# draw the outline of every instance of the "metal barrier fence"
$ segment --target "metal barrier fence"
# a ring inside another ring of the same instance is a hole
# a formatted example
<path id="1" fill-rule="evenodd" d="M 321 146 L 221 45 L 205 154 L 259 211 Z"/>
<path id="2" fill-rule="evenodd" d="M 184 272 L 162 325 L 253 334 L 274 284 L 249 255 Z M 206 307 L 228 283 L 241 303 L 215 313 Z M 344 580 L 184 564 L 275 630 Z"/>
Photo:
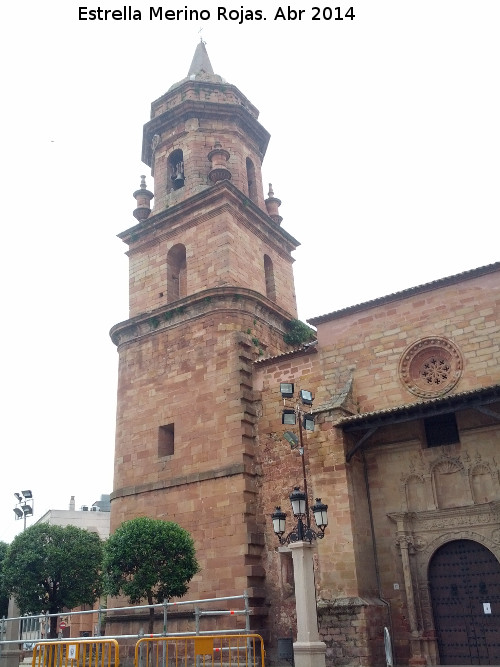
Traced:
<path id="1" fill-rule="evenodd" d="M 264 643 L 262 637 L 256 634 L 222 635 L 217 634 L 191 637 L 144 637 L 136 643 L 135 652 L 134 667 L 265 667 L 265 658 Z"/>
<path id="2" fill-rule="evenodd" d="M 250 611 L 248 593 L 242 595 L 195 600 L 183 600 L 152 605 L 141 605 L 111 608 L 99 607 L 95 609 L 28 616 L 13 617 L 0 619 L 0 651 L 3 646 L 16 645 L 20 648 L 24 645 L 29 645 L 29 651 L 36 642 L 47 641 L 50 618 L 58 616 L 60 635 L 59 639 L 73 639 L 77 642 L 84 637 L 100 637 L 105 634 L 108 639 L 136 639 L 145 635 L 146 618 L 136 618 L 136 614 L 154 609 L 162 612 L 162 623 L 158 615 L 156 622 L 162 625 L 162 632 L 154 636 L 189 636 L 211 634 L 248 633 L 250 629 Z M 114 613 L 123 614 L 130 613 L 126 620 L 131 629 L 135 626 L 138 630 L 132 634 L 111 634 L 108 627 L 105 632 L 106 621 L 110 622 Z M 169 618 L 173 620 L 180 613 L 189 618 L 190 629 L 183 633 L 174 628 L 169 632 Z M 231 618 L 231 623 L 220 630 L 214 630 L 213 627 L 203 628 L 203 620 L 219 617 L 224 624 L 224 618 Z M 80 629 L 80 635 L 73 635 L 73 625 Z M 241 618 L 240 628 L 234 620 L 236 616 Z"/>
<path id="3" fill-rule="evenodd" d="M 37 643 L 33 650 L 32 667 L 119 667 L 119 649 L 117 641 L 112 639 L 84 639 L 76 641 L 56 641 Z"/>

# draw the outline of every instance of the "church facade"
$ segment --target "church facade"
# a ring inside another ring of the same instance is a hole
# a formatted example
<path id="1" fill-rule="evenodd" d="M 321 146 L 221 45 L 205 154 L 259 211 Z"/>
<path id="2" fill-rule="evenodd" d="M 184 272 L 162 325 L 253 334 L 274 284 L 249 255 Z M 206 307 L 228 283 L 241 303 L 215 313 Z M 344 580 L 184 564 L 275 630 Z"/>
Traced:
<path id="1" fill-rule="evenodd" d="M 144 179 L 135 194 L 137 224 L 119 235 L 128 246 L 130 319 L 114 326 L 110 334 L 120 353 L 114 487 L 111 499 L 111 531 L 126 519 L 143 514 L 175 521 L 192 533 L 202 570 L 189 585 L 191 600 L 249 593 L 253 629 L 264 636 L 271 658 L 276 658 L 279 641 L 295 632 L 295 585 L 289 547 L 278 544 L 270 517 L 277 506 L 286 507 L 291 490 L 307 483 L 310 504 L 319 496 L 328 506 L 329 525 L 317 546 L 315 572 L 320 636 L 327 646 L 327 665 L 385 665 L 384 631 L 392 637 L 395 664 L 491 664 L 500 661 L 500 484 L 496 450 L 500 441 L 500 262 L 313 319 L 316 340 L 291 345 L 285 342 L 289 324 L 297 318 L 291 255 L 299 243 L 284 230 L 272 187 L 265 197 L 260 170 L 270 136 L 258 121 L 258 111 L 237 88 L 214 74 L 203 43 L 199 44 L 188 75 L 152 104 L 151 118 L 144 128 L 143 157 L 155 180 L 150 192 Z M 280 383 L 294 384 L 293 409 L 296 417 L 313 419 L 306 430 L 284 424 Z M 294 404 L 300 390 L 312 392 L 312 406 Z M 286 431 L 300 435 L 303 447 L 290 446 L 284 436 Z"/>

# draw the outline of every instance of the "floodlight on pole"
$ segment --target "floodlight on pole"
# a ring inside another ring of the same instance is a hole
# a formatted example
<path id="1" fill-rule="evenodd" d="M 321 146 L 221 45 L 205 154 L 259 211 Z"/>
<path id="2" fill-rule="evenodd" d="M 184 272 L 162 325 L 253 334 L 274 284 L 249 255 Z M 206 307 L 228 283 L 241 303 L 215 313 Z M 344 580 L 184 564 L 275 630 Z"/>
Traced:
<path id="1" fill-rule="evenodd" d="M 282 396 L 282 398 L 286 399 L 287 398 L 292 398 L 294 394 L 294 384 L 292 383 L 280 383 L 280 392 Z"/>
<path id="2" fill-rule="evenodd" d="M 285 409 L 282 413 L 282 424 L 289 425 L 295 425 L 296 423 L 296 415 L 295 410 L 289 409 Z"/>
<path id="3" fill-rule="evenodd" d="M 24 523 L 23 530 L 25 530 L 26 526 L 26 518 L 34 515 L 34 502 L 33 495 L 31 490 L 25 490 L 20 492 L 15 492 L 14 494 L 18 502 L 16 506 L 13 510 L 15 514 L 15 519 L 18 520 L 23 519 Z"/>
<path id="4" fill-rule="evenodd" d="M 280 383 L 280 392 L 283 398 L 282 424 L 291 425 L 298 425 L 298 436 L 291 431 L 285 431 L 283 438 L 289 443 L 292 450 L 298 448 L 302 460 L 303 488 L 295 487 L 290 495 L 290 500 L 296 526 L 286 535 L 286 514 L 279 505 L 271 515 L 274 532 L 281 545 L 287 545 L 292 554 L 294 573 L 296 603 L 297 639 L 294 645 L 294 664 L 298 667 L 325 667 L 326 644 L 320 640 L 318 628 L 316 593 L 314 580 L 313 549 L 313 541 L 323 538 L 328 524 L 327 511 L 329 507 L 318 498 L 313 506 L 309 508 L 303 431 L 314 431 L 314 417 L 312 410 L 313 395 L 309 390 L 300 390 L 292 409 L 286 403 L 294 396 L 294 383 Z M 309 413 L 304 412 L 304 405 L 309 407 Z M 312 528 L 311 513 L 316 525 Z"/>
<path id="5" fill-rule="evenodd" d="M 290 444 L 291 448 L 291 449 L 295 449 L 299 444 L 299 439 L 296 434 L 290 431 L 286 431 L 283 436 L 286 441 Z"/>
<path id="6" fill-rule="evenodd" d="M 304 429 L 310 431 L 314 431 L 315 426 L 314 417 L 312 414 L 308 414 L 303 417 L 303 424 L 302 424 Z"/>
<path id="7" fill-rule="evenodd" d="M 300 390 L 299 394 L 301 400 L 304 405 L 312 405 L 313 401 L 312 393 L 310 391 L 306 390 Z"/>
<path id="8" fill-rule="evenodd" d="M 280 383 L 280 391 L 281 395 L 284 400 L 284 408 L 282 411 L 282 424 L 289 426 L 299 424 L 298 437 L 290 431 L 285 432 L 284 437 L 290 445 L 292 450 L 298 447 L 302 459 L 303 479 L 306 507 L 306 516 L 309 517 L 308 494 L 305 461 L 303 430 L 308 431 L 314 431 L 315 425 L 314 416 L 312 413 L 313 396 L 311 391 L 303 389 L 299 390 L 298 395 L 298 399 L 291 405 L 287 404 L 287 399 L 293 398 L 295 385 L 292 383 Z M 310 411 L 305 413 L 302 406 L 308 406 Z"/>

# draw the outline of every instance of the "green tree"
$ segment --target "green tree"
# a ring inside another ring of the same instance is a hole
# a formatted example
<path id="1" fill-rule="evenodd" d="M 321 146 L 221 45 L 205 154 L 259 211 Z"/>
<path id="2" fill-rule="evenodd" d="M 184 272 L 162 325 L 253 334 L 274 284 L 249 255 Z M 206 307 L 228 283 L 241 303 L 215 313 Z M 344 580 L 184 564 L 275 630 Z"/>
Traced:
<path id="1" fill-rule="evenodd" d="M 4 560 L 3 577 L 5 588 L 8 595 L 13 595 L 19 607 L 21 614 L 35 614 L 42 613 L 57 614 L 64 609 L 70 609 L 85 604 L 92 604 L 98 598 L 101 590 L 102 543 L 98 535 L 74 526 L 63 527 L 44 523 L 40 523 L 31 526 L 18 535 L 9 546 Z M 50 637 L 57 637 L 57 616 L 52 616 L 50 626 Z"/>
<path id="2" fill-rule="evenodd" d="M 104 549 L 104 575 L 107 592 L 113 596 L 122 593 L 127 596 L 131 604 L 136 604 L 144 600 L 150 605 L 183 596 L 188 590 L 188 583 L 200 569 L 196 559 L 194 543 L 190 534 L 176 523 L 147 517 L 139 517 L 122 523 L 106 542 Z M 153 634 L 154 609 L 150 607 L 149 618 L 149 633 Z"/>
<path id="3" fill-rule="evenodd" d="M 6 593 L 5 586 L 3 580 L 3 562 L 7 553 L 8 545 L 7 543 L 0 541 L 0 618 L 8 615 L 8 594 Z"/>

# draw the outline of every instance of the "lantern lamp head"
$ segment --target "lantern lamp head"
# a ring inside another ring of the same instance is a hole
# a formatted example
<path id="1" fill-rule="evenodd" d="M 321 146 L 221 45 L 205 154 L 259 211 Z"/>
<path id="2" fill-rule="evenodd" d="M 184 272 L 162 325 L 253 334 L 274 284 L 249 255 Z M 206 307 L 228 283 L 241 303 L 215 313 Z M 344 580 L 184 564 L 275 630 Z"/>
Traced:
<path id="1" fill-rule="evenodd" d="M 290 500 L 294 516 L 304 516 L 306 513 L 306 494 L 302 491 L 300 491 L 299 487 L 295 487 L 290 496 Z"/>
<path id="2" fill-rule="evenodd" d="M 328 507 L 326 504 L 322 503 L 320 498 L 316 498 L 316 501 L 312 508 L 311 507 L 313 513 L 316 524 L 320 530 L 324 532 L 324 530 L 328 524 L 328 518 L 327 513 Z"/>
<path id="3" fill-rule="evenodd" d="M 286 514 L 282 511 L 280 506 L 277 506 L 274 513 L 271 516 L 273 523 L 273 528 L 276 535 L 280 536 L 284 534 L 285 530 Z"/>

